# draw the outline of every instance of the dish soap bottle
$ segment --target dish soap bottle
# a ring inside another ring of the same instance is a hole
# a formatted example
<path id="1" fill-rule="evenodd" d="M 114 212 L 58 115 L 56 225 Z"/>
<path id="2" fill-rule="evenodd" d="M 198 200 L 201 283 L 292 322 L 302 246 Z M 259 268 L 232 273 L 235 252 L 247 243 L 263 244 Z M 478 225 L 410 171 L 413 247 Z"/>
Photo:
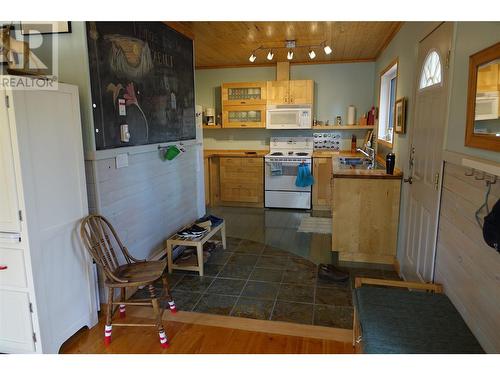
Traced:
<path id="1" fill-rule="evenodd" d="M 356 136 L 357 135 L 353 134 L 351 140 L 351 152 L 354 153 L 356 152 L 356 147 L 357 149 L 356 145 L 357 143 Z"/>

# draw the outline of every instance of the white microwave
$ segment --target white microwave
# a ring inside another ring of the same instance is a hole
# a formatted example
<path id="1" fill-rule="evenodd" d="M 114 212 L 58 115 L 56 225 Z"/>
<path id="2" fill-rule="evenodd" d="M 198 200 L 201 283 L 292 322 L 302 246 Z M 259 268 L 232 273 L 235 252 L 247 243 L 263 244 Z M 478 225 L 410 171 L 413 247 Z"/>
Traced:
<path id="1" fill-rule="evenodd" d="M 475 120 L 488 120 L 495 119 L 499 118 L 499 92 L 489 92 L 485 93 L 481 93 L 477 94 L 476 98 L 475 115 Z"/>
<path id="2" fill-rule="evenodd" d="M 281 106 L 268 106 L 266 120 L 266 128 L 271 129 L 308 129 L 312 128 L 312 108 L 309 106 Z"/>

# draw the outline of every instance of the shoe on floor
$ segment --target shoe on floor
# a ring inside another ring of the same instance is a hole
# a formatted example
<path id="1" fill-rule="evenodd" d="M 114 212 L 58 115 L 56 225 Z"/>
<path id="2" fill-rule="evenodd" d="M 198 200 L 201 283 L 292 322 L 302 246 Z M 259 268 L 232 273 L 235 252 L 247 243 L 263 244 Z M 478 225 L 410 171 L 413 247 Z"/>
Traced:
<path id="1" fill-rule="evenodd" d="M 318 270 L 318 277 L 325 280 L 328 280 L 336 282 L 341 282 L 345 281 L 349 279 L 349 273 L 342 270 L 330 264 L 326 265 L 327 264 L 320 264 Z"/>

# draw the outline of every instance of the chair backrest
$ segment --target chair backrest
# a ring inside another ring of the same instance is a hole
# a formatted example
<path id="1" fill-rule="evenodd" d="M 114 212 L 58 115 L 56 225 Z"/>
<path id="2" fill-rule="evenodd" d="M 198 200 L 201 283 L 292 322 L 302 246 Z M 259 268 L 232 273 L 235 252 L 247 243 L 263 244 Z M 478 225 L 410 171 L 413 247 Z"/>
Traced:
<path id="1" fill-rule="evenodd" d="M 80 235 L 83 243 L 92 256 L 95 261 L 104 271 L 107 278 L 113 281 L 123 281 L 115 275 L 115 271 L 120 265 L 118 260 L 117 253 L 113 246 L 115 242 L 118 246 L 119 250 L 127 262 L 131 263 L 128 254 L 111 223 L 105 217 L 98 215 L 90 215 L 82 220 L 80 227 Z"/>

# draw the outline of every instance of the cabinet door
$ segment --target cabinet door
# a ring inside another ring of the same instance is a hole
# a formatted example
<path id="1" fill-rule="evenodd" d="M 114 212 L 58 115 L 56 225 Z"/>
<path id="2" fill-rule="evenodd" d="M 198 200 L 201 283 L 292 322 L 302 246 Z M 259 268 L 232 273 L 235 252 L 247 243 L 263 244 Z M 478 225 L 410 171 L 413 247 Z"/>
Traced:
<path id="1" fill-rule="evenodd" d="M 29 353 L 35 351 L 33 336 L 33 332 L 28 293 L 19 291 L 3 290 L 0 289 L 0 352 L 7 353 Z"/>
<path id="2" fill-rule="evenodd" d="M 266 120 L 266 114 L 265 105 L 243 105 L 239 106 L 225 106 L 223 112 L 223 117 L 222 128 L 265 128 Z"/>
<path id="3" fill-rule="evenodd" d="M 487 66 L 479 68 L 478 72 L 477 81 L 477 92 L 485 92 L 498 91 L 500 86 L 499 85 L 500 80 L 499 69 L 499 64 L 492 64 Z"/>
<path id="4" fill-rule="evenodd" d="M 312 189 L 312 195 L 313 209 L 320 210 L 331 210 L 332 192 L 332 162 L 331 158 L 313 158 L 313 171 L 314 183 Z"/>
<path id="5" fill-rule="evenodd" d="M 210 163 L 209 162 L 209 158 L 204 158 L 204 173 L 205 193 L 205 204 L 207 207 L 210 203 L 210 172 L 209 167 Z"/>
<path id="6" fill-rule="evenodd" d="M 313 104 L 314 81 L 310 80 L 291 80 L 290 83 L 290 89 L 289 102 L 292 104 Z"/>
<path id="7" fill-rule="evenodd" d="M 282 81 L 267 81 L 267 98 L 268 96 L 267 103 L 268 105 L 272 105 L 289 104 L 289 80 L 284 80 Z"/>
<path id="8" fill-rule="evenodd" d="M 20 232 L 20 225 L 18 207 L 18 201 L 16 181 L 14 165 L 13 150 L 11 142 L 11 137 L 9 125 L 9 120 L 7 111 L 4 91 L 0 91 L 0 180 L 0 232 Z"/>
<path id="9" fill-rule="evenodd" d="M 266 104 L 266 97 L 267 85 L 265 81 L 261 81 L 257 82 L 249 82 L 227 83 L 222 84 L 222 100 L 223 106 L 228 105 L 249 105 Z"/>
<path id="10" fill-rule="evenodd" d="M 256 205 L 263 203 L 263 158 L 242 158 L 220 157 L 220 199 L 222 202 L 245 203 L 250 203 Z"/>

